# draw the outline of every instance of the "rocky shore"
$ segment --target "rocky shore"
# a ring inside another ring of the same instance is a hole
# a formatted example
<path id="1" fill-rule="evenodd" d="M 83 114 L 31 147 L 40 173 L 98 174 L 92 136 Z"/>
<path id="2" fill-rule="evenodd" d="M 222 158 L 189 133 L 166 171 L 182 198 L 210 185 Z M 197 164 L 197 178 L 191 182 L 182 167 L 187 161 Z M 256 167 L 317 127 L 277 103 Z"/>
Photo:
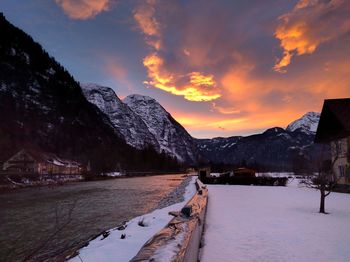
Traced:
<path id="1" fill-rule="evenodd" d="M 172 191 L 164 198 L 160 201 L 157 207 L 157 209 L 161 209 L 180 202 L 184 201 L 184 197 L 186 189 L 186 188 L 189 184 L 191 182 L 192 178 L 191 176 L 187 176 L 181 183 L 181 184 Z"/>

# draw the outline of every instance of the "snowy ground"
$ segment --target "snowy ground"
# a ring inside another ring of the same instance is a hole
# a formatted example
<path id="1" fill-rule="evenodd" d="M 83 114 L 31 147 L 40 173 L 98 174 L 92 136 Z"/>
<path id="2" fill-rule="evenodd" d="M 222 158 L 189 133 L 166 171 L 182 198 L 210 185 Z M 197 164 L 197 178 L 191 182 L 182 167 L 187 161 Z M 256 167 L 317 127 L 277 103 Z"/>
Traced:
<path id="1" fill-rule="evenodd" d="M 110 172 L 108 173 L 102 173 L 102 176 L 113 177 L 121 177 L 126 175 L 120 172 Z"/>
<path id="2" fill-rule="evenodd" d="M 260 176 L 275 177 L 287 177 L 294 176 L 296 175 L 292 172 L 264 172 L 262 173 L 256 173 L 256 176 Z"/>
<path id="3" fill-rule="evenodd" d="M 110 235 L 105 239 L 101 236 L 90 242 L 88 246 L 79 251 L 79 256 L 73 258 L 69 261 L 80 262 L 82 261 L 87 262 L 94 262 L 98 261 L 102 262 L 115 261 L 128 261 L 135 256 L 146 241 L 168 224 L 168 222 L 174 217 L 167 214 L 171 211 L 178 211 L 192 198 L 196 191 L 195 183 L 196 177 L 192 177 L 190 182 L 185 189 L 184 198 L 182 202 L 174 204 L 164 208 L 156 210 L 150 213 L 133 219 L 126 223 L 127 227 L 123 230 L 114 229 L 110 230 Z M 121 234 L 125 234 L 125 239 L 121 239 Z M 141 221 L 146 226 L 141 226 L 139 225 Z M 162 206 L 165 203 L 161 203 Z"/>
<path id="4" fill-rule="evenodd" d="M 209 203 L 207 213 L 204 244 L 201 261 L 207 262 L 220 261 L 272 261 L 338 261 L 350 262 L 350 194 L 333 193 L 326 198 L 326 211 L 331 213 L 326 215 L 318 213 L 319 192 L 311 189 L 297 187 L 297 180 L 295 180 L 287 187 L 238 186 L 228 185 L 209 185 Z"/>

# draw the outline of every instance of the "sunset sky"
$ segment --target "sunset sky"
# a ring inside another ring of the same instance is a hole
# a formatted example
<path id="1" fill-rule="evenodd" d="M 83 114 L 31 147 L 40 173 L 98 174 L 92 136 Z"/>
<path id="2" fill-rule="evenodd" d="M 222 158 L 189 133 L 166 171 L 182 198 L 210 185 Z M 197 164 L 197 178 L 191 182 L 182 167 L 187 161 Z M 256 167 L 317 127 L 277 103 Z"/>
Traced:
<path id="1" fill-rule="evenodd" d="M 28 33 L 37 41 L 81 83 L 90 82 L 112 87 L 120 98 L 135 93 L 151 96 L 160 102 L 194 137 L 205 138 L 221 136 L 246 135 L 259 132 L 274 126 L 284 126 L 309 111 L 320 111 L 325 98 L 350 97 L 350 0 L 222 0 L 218 1 L 202 0 L 35 0 L 1 0 L 0 9 L 8 20 Z"/>

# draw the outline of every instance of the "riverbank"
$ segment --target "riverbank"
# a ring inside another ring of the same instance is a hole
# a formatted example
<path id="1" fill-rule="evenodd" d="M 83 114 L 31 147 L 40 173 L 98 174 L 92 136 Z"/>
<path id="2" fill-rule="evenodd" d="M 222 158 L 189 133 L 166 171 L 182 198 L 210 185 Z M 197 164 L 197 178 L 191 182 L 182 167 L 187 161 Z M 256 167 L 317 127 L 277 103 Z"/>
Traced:
<path id="1" fill-rule="evenodd" d="M 182 172 L 129 172 L 125 173 L 115 172 L 111 172 L 109 173 L 104 173 L 100 175 L 91 175 L 87 176 L 81 175 L 47 175 L 43 176 L 37 175 L 29 177 L 17 175 L 14 179 L 4 174 L 0 174 L 2 176 L 0 180 L 0 194 L 23 189 L 25 188 L 46 187 L 55 187 L 67 185 L 70 183 L 79 182 L 83 182 L 100 181 L 107 180 L 128 178 L 139 177 L 144 177 L 164 175 L 172 175 L 185 174 Z"/>
<path id="2" fill-rule="evenodd" d="M 104 234 L 90 242 L 87 246 L 79 250 L 79 255 L 70 260 L 74 262 L 87 261 L 128 261 L 134 257 L 146 241 L 165 226 L 174 217 L 168 214 L 171 211 L 176 211 L 181 209 L 192 197 L 195 193 L 196 189 L 194 184 L 196 177 L 188 177 L 172 192 L 163 200 L 159 204 L 157 209 L 147 214 L 136 217 L 127 222 L 122 226 L 109 230 Z"/>
<path id="3" fill-rule="evenodd" d="M 33 179 L 33 176 L 29 177 L 21 176 L 16 176 L 16 178 L 5 176 L 1 178 L 0 189 L 0 193 L 5 193 L 21 189 L 33 187 L 51 187 L 62 186 L 74 182 L 84 181 L 84 177 L 81 175 L 59 175 L 41 176 L 37 175 Z"/>

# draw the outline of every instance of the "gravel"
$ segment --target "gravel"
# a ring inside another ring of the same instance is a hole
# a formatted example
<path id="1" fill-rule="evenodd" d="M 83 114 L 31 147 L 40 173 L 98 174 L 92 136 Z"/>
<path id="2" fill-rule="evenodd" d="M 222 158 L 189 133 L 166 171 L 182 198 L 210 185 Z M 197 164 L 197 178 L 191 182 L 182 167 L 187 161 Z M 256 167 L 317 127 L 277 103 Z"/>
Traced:
<path id="1" fill-rule="evenodd" d="M 172 191 L 165 197 L 160 201 L 157 207 L 159 209 L 161 209 L 174 204 L 184 201 L 184 198 L 185 190 L 187 186 L 190 182 L 192 178 L 191 176 L 187 176 L 181 183 L 181 184 Z"/>

